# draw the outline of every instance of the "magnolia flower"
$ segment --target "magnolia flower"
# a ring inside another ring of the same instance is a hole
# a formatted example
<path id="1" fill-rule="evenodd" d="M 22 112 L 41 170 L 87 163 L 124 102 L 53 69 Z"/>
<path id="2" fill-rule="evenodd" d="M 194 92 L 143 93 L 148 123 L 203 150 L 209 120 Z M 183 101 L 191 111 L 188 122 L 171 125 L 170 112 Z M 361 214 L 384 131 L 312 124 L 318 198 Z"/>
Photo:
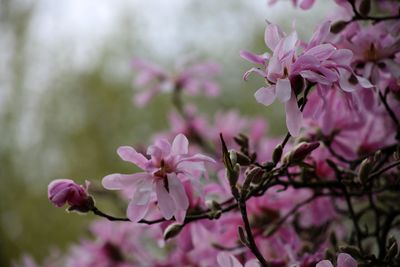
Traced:
<path id="1" fill-rule="evenodd" d="M 306 80 L 311 83 L 317 85 L 323 98 L 323 93 L 334 86 L 346 92 L 352 92 L 356 88 L 352 82 L 352 78 L 356 78 L 355 82 L 366 88 L 372 87 L 368 80 L 354 75 L 350 66 L 353 53 L 347 49 L 337 49 L 333 44 L 327 43 L 327 37 L 330 31 L 330 22 L 328 21 L 323 23 L 317 28 L 308 44 L 305 45 L 300 42 L 295 31 L 289 35 L 285 35 L 277 25 L 271 24 L 267 25 L 265 33 L 265 42 L 268 48 L 272 51 L 272 55 L 267 54 L 261 55 L 256 55 L 246 51 L 241 51 L 241 56 L 245 59 L 251 62 L 262 66 L 262 68 L 253 68 L 246 72 L 243 77 L 245 81 L 252 72 L 262 76 L 266 81 L 267 85 L 261 88 L 255 93 L 255 97 L 258 102 L 267 106 L 273 103 L 276 99 L 285 104 L 286 118 L 286 124 L 289 131 L 292 136 L 298 136 L 300 129 L 303 116 L 297 104 L 297 96 L 303 89 L 304 82 L 298 81 Z M 303 49 L 300 53 L 298 52 L 302 47 Z"/>
<path id="2" fill-rule="evenodd" d="M 256 259 L 251 260 L 245 263 L 247 264 L 243 265 L 232 255 L 226 252 L 220 252 L 217 257 L 217 261 L 220 267 L 259 267 L 260 265 Z"/>
<path id="3" fill-rule="evenodd" d="M 212 79 L 221 72 L 218 64 L 211 62 L 203 62 L 183 67 L 185 68 L 176 70 L 174 74 L 172 74 L 160 67 L 150 62 L 140 59 L 134 59 L 132 62 L 132 67 L 138 72 L 135 81 L 134 80 L 136 86 L 146 86 L 146 89 L 142 92 L 136 95 L 134 100 L 136 105 L 142 106 L 148 103 L 153 97 L 155 95 L 162 92 L 170 92 L 176 89 L 182 89 L 192 95 L 196 95 L 203 89 L 208 96 L 214 96 L 218 95 L 219 89 L 218 85 Z"/>
<path id="4" fill-rule="evenodd" d="M 346 253 L 341 253 L 338 255 L 337 262 L 337 267 L 357 267 L 358 265 L 356 260 L 350 255 Z M 322 261 L 321 261 L 315 266 L 318 267 L 334 267 L 330 260 L 324 260 Z"/>
<path id="5" fill-rule="evenodd" d="M 93 208 L 93 200 L 88 194 L 88 190 L 89 182 L 86 182 L 84 186 L 76 184 L 73 180 L 67 179 L 57 179 L 48 184 L 48 198 L 55 206 L 60 207 L 64 206 L 66 203 L 70 205 L 69 210 L 77 210 L 83 212 L 88 212 L 92 206 Z"/>
<path id="6" fill-rule="evenodd" d="M 201 154 L 189 155 L 188 150 L 188 139 L 182 134 L 178 134 L 173 141 L 172 145 L 167 141 L 163 139 L 158 139 L 153 145 L 148 147 L 147 153 L 150 157 L 150 159 L 139 153 L 133 148 L 128 146 L 123 146 L 118 148 L 117 152 L 123 160 L 133 163 L 145 172 L 130 174 L 112 174 L 103 178 L 102 183 L 106 189 L 115 190 L 120 190 L 129 187 L 133 188 L 134 192 L 127 209 L 127 215 L 130 220 L 137 222 L 145 217 L 152 199 L 155 193 L 157 201 L 157 205 L 165 219 L 170 219 L 174 216 L 177 221 L 181 223 L 184 220 L 189 203 L 187 195 L 181 181 L 187 179 L 193 179 L 204 170 L 204 162 L 216 162 L 211 158 Z"/>
<path id="7" fill-rule="evenodd" d="M 315 0 L 291 0 L 294 7 L 299 7 L 304 10 L 307 10 L 311 8 L 314 4 Z M 269 0 L 268 4 L 271 5 L 275 4 L 278 0 Z"/>

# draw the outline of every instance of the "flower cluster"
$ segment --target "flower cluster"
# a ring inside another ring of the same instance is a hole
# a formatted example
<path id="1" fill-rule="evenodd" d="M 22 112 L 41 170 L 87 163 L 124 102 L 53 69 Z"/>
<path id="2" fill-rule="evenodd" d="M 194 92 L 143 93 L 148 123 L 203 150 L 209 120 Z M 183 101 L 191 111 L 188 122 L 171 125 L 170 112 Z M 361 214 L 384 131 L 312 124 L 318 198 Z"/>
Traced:
<path id="1" fill-rule="evenodd" d="M 216 73 L 215 65 L 194 65 L 172 76 L 162 69 L 143 60 L 134 60 L 137 75 L 136 84 L 148 88 L 138 98 L 140 103 L 146 102 L 156 92 L 172 90 L 176 111 L 169 113 L 169 128 L 152 136 L 153 144 L 144 152 L 129 146 L 118 147 L 117 153 L 122 160 L 132 163 L 141 170 L 132 174 L 115 173 L 105 176 L 101 182 L 105 189 L 121 191 L 116 198 L 126 205 L 126 217 L 116 217 L 97 207 L 87 188 L 65 179 L 53 181 L 48 187 L 49 200 L 58 207 L 68 204 L 71 209 L 103 217 L 90 227 L 95 239 L 84 239 L 55 260 L 51 257 L 43 263 L 45 267 L 74 266 L 164 267 L 171 266 L 228 267 L 283 267 L 287 266 L 314 267 L 400 266 L 398 239 L 400 211 L 397 201 L 400 193 L 400 96 L 400 15 L 390 9 L 400 5 L 391 1 L 335 0 L 343 9 L 335 16 L 339 20 L 321 22 L 308 42 L 299 40 L 296 31 L 286 35 L 276 24 L 267 23 L 264 40 L 269 51 L 261 55 L 242 50 L 241 56 L 256 65 L 244 74 L 245 81 L 253 72 L 263 77 L 263 83 L 255 94 L 256 101 L 268 106 L 277 99 L 285 105 L 287 132 L 283 137 L 272 137 L 263 118 L 244 116 L 239 110 L 217 111 L 212 119 L 181 99 L 183 92 L 196 93 L 201 87 L 213 95 L 217 87 L 208 79 Z M 310 9 L 315 1 L 292 1 L 302 9 Z M 31 258 L 27 257 L 18 266 L 38 266 Z"/>

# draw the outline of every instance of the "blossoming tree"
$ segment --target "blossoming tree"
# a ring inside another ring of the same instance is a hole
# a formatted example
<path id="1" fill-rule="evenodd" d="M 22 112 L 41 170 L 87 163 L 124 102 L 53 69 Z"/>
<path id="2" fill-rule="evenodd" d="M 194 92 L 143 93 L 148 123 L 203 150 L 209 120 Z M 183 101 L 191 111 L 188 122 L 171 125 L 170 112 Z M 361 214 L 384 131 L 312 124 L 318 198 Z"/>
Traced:
<path id="1" fill-rule="evenodd" d="M 400 266 L 400 255 L 398 248 L 400 213 L 398 202 L 400 194 L 400 7 L 399 1 L 334 0 L 342 9 L 336 20 L 321 22 L 309 40 L 300 40 L 295 30 L 285 34 L 278 25 L 267 22 L 265 33 L 265 53 L 260 55 L 244 50 L 239 55 L 255 65 L 242 76 L 247 81 L 252 73 L 261 76 L 264 81 L 255 92 L 255 101 L 269 107 L 276 99 L 285 106 L 287 134 L 280 139 L 266 135 L 266 124 L 261 118 L 246 118 L 236 111 L 217 113 L 214 121 L 209 121 L 181 98 L 182 94 L 204 93 L 215 98 L 220 90 L 213 78 L 221 71 L 216 63 L 206 62 L 182 66 L 173 73 L 145 60 L 134 59 L 133 67 L 137 74 L 135 82 L 144 90 L 135 96 L 135 103 L 142 106 L 151 105 L 151 97 L 160 92 L 170 93 L 176 110 L 169 115 L 170 130 L 155 135 L 153 144 L 145 151 L 128 146 L 120 146 L 117 151 L 121 159 L 135 165 L 142 170 L 131 174 L 110 174 L 102 179 L 102 185 L 109 190 L 118 190 L 120 202 L 126 204 L 126 217 L 116 217 L 97 206 L 88 183 L 83 186 L 66 179 L 54 180 L 48 187 L 48 198 L 57 208 L 67 204 L 70 210 L 101 216 L 90 228 L 95 240 L 85 240 L 71 248 L 64 257 L 46 261 L 42 266 L 219 266 L 223 267 L 256 266 L 270 267 L 287 266 L 311 267 Z M 292 1 L 293 5 L 302 9 L 310 9 L 315 0 Z M 29 257 L 17 266 L 38 266 Z"/>

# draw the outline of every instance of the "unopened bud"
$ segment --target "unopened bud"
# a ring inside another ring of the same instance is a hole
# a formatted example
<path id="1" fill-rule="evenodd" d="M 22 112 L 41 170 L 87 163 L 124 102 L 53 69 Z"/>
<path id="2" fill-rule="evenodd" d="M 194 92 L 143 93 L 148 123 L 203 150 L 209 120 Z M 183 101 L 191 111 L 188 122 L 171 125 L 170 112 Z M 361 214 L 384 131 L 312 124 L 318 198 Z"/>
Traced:
<path id="1" fill-rule="evenodd" d="M 235 165 L 237 162 L 237 152 L 233 150 L 229 150 L 229 157 L 232 164 Z"/>
<path id="2" fill-rule="evenodd" d="M 274 164 L 280 163 L 279 162 L 282 156 L 283 150 L 282 145 L 280 144 L 278 145 L 277 145 L 273 151 L 272 156 L 272 160 Z"/>
<path id="3" fill-rule="evenodd" d="M 360 14 L 365 15 L 363 16 L 367 16 L 369 13 L 371 9 L 371 0 L 362 0 L 360 4 L 359 9 Z"/>
<path id="4" fill-rule="evenodd" d="M 284 163 L 289 164 L 302 161 L 314 150 L 319 147 L 320 143 L 319 142 L 315 142 L 309 143 L 302 142 L 301 144 L 300 142 L 297 146 L 296 145 L 292 151 L 285 155 L 284 160 L 283 158 Z"/>
<path id="5" fill-rule="evenodd" d="M 335 34 L 339 33 L 340 32 L 346 27 L 349 22 L 345 21 L 339 21 L 335 23 L 334 23 L 331 27 L 330 31 Z"/>
<path id="6" fill-rule="evenodd" d="M 242 166 L 247 166 L 251 163 L 251 159 L 246 155 L 240 152 L 237 152 L 237 163 L 238 163 Z"/>
<path id="7" fill-rule="evenodd" d="M 363 184 L 365 184 L 368 180 L 369 175 L 372 169 L 373 165 L 370 159 L 368 158 L 367 158 L 363 160 L 360 165 L 358 176 L 359 181 Z"/>
<path id="8" fill-rule="evenodd" d="M 248 241 L 245 233 L 243 228 L 240 225 L 238 228 L 238 232 L 239 240 L 246 246 L 247 246 L 249 242 Z"/>
<path id="9" fill-rule="evenodd" d="M 392 243 L 387 250 L 386 257 L 387 260 L 390 260 L 394 258 L 398 253 L 398 247 L 397 242 L 393 243 Z"/>
<path id="10" fill-rule="evenodd" d="M 163 236 L 164 240 L 168 240 L 168 239 L 176 237 L 180 232 L 183 228 L 183 225 L 176 223 L 171 223 L 164 231 L 164 232 Z"/>

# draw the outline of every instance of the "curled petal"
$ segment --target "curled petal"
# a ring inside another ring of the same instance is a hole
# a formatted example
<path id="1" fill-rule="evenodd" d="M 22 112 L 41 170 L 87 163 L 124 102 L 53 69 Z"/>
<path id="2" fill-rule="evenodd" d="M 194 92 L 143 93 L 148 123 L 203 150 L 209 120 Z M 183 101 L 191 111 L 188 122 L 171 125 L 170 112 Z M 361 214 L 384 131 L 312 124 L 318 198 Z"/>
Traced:
<path id="1" fill-rule="evenodd" d="M 266 77 L 266 73 L 260 69 L 258 68 L 251 68 L 250 70 L 246 71 L 244 75 L 243 74 L 243 78 L 246 82 L 247 81 L 250 74 L 254 72 L 255 73 L 265 78 Z"/>

